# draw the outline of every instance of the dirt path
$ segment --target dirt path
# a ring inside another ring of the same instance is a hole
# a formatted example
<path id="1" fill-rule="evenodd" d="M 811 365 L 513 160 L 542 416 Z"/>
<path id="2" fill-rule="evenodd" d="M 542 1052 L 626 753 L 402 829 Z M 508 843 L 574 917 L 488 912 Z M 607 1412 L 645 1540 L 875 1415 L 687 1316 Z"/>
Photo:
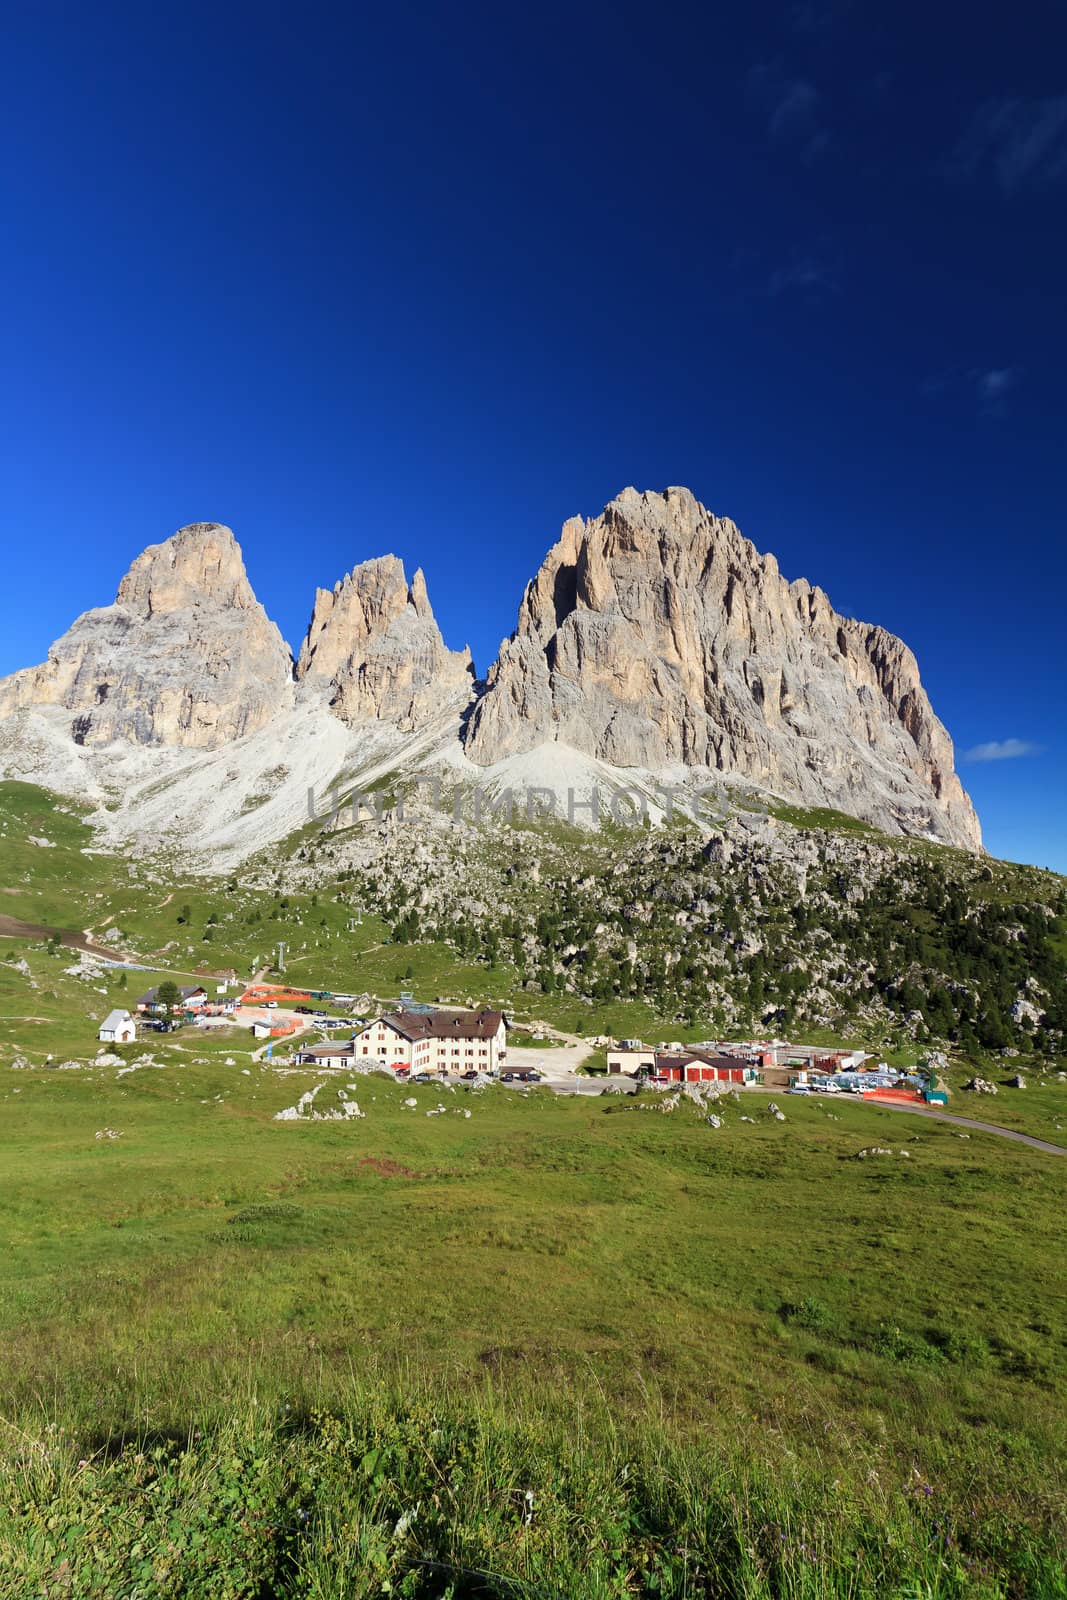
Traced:
<path id="1" fill-rule="evenodd" d="M 105 960 L 118 961 L 123 959 L 122 953 L 103 945 L 97 944 L 89 940 L 80 932 L 24 922 L 0 913 L 0 937 L 27 938 L 37 940 L 57 938 L 63 946 L 78 950 Z"/>
<path id="2" fill-rule="evenodd" d="M 592 1054 L 594 1048 L 583 1036 L 558 1029 L 551 1025 L 539 1020 L 530 1020 L 515 1025 L 529 1031 L 537 1030 L 546 1036 L 565 1042 L 568 1046 L 582 1047 L 587 1055 Z M 535 1042 L 530 1048 L 536 1048 Z"/>
<path id="3" fill-rule="evenodd" d="M 163 971 L 176 976 L 194 978 L 199 984 L 218 976 L 214 973 L 179 968 L 168 961 L 165 955 L 147 957 L 94 942 L 78 931 L 58 928 L 21 921 L 5 914 L 0 914 L 0 937 L 22 938 L 37 941 L 57 938 L 62 946 L 83 952 L 104 961 L 141 967 L 150 971 Z"/>
<path id="4" fill-rule="evenodd" d="M 536 1043 L 529 1045 L 516 1045 L 508 1042 L 505 1068 L 515 1071 L 533 1069 L 543 1074 L 547 1082 L 573 1084 L 576 1068 L 593 1053 L 591 1047 L 583 1043 L 567 1046 L 557 1046 L 546 1049 L 538 1047 Z"/>

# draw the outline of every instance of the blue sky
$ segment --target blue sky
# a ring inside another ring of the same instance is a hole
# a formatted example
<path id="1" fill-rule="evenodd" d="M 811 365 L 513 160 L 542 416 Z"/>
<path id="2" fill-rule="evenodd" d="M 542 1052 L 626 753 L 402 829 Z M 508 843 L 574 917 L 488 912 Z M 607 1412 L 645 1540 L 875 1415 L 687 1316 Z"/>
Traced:
<path id="1" fill-rule="evenodd" d="M 10 11 L 5 42 L 0 436 L 6 576 L 0 672 L 37 660 L 82 608 L 108 601 L 133 555 L 192 519 L 223 519 L 237 531 L 257 594 L 297 646 L 314 596 L 360 559 L 390 550 L 421 566 L 448 642 L 470 642 L 482 672 L 513 623 L 521 590 L 568 514 L 593 514 L 624 485 L 685 484 L 798 576 L 823 584 L 838 608 L 890 627 L 913 646 L 995 853 L 1067 869 L 1065 717 L 1067 136 L 1067 22 L 1061 5 L 1025 3 L 986 21 L 970 6 L 868 8 L 833 0 L 738 6 L 540 5 L 55 5 Z"/>

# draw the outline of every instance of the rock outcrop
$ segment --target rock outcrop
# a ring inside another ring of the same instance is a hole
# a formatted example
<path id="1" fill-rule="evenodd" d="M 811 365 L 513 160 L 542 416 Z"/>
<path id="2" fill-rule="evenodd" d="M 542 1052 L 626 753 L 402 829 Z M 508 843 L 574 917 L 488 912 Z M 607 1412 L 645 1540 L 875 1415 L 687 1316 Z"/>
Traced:
<path id="1" fill-rule="evenodd" d="M 292 665 L 289 649 L 251 590 L 239 547 L 230 529 L 213 522 L 186 525 L 168 540 L 145 549 L 123 578 L 113 605 L 86 611 L 50 649 L 46 662 L 0 680 L 0 720 L 24 709 L 58 705 L 72 713 L 70 732 L 76 745 L 98 746 L 119 742 L 213 748 L 261 728 L 292 699 Z"/>
<path id="2" fill-rule="evenodd" d="M 296 671 L 298 682 L 325 687 L 333 713 L 350 725 L 372 718 L 391 722 L 406 732 L 415 730 L 449 707 L 463 708 L 473 688 L 473 667 L 469 650 L 451 651 L 445 645 L 431 609 L 421 568 L 408 586 L 402 562 L 391 554 L 359 564 L 331 590 L 319 589 Z"/>
<path id="3" fill-rule="evenodd" d="M 594 520 L 570 519 L 523 597 L 516 632 L 504 642 L 465 732 L 466 753 L 482 766 L 555 740 L 618 767 L 658 770 L 677 765 L 733 774 L 808 806 L 830 806 L 894 831 L 925 832 L 970 849 L 981 845 L 977 816 L 954 771 L 951 739 L 929 705 L 912 651 L 886 630 L 838 615 L 821 589 L 782 578 L 773 555 L 760 555 L 730 520 L 714 517 L 684 488 L 671 488 L 661 494 L 626 489 Z"/>
<path id="4" fill-rule="evenodd" d="M 660 782 L 711 771 L 808 808 L 831 807 L 893 832 L 923 834 L 972 849 L 981 846 L 977 819 L 954 771 L 951 740 L 929 704 L 911 650 L 886 630 L 836 614 L 822 590 L 781 576 L 773 556 L 759 554 L 730 521 L 712 516 L 685 488 L 645 494 L 628 488 L 592 520 L 571 519 L 525 592 L 515 633 L 504 644 L 479 696 L 469 650 L 449 651 L 431 610 L 421 570 L 410 583 L 394 555 L 363 562 L 331 590 L 319 590 L 295 672 L 287 645 L 253 594 L 234 535 L 219 523 L 194 523 L 138 557 L 122 581 L 114 604 L 83 613 L 41 664 L 0 680 L 0 771 L 13 775 L 51 772 L 57 787 L 77 786 L 87 758 L 79 747 L 170 746 L 217 751 L 260 728 L 289 739 L 294 716 L 333 771 L 345 762 L 340 747 L 355 736 L 378 760 L 456 763 L 457 734 L 470 761 L 536 782 L 537 750 L 555 743 L 554 766 L 640 771 Z M 295 768 L 275 758 L 247 769 Z"/>

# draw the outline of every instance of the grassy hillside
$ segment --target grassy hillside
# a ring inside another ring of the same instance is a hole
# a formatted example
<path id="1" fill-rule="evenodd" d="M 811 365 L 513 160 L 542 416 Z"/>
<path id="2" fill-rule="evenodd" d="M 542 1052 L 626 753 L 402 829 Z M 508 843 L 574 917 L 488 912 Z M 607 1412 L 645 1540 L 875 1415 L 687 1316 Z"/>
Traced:
<path id="1" fill-rule="evenodd" d="M 94 852 L 87 824 L 39 789 L 0 783 L 0 838 L 4 853 L 0 913 L 115 939 L 153 965 L 186 975 L 233 967 L 242 975 L 276 962 L 280 942 L 293 980 L 388 998 L 407 988 L 421 997 L 485 1000 L 579 1033 L 698 1039 L 715 1032 L 782 1032 L 851 1040 L 913 1060 L 924 1046 L 946 1046 L 965 1068 L 984 1070 L 1007 1049 L 1043 1072 L 1063 1057 L 1067 1008 L 1067 883 L 1052 874 L 841 826 L 834 813 L 752 820 L 749 830 L 708 842 L 681 828 L 593 835 L 552 823 L 541 829 L 441 829 L 422 819 L 385 836 L 372 824 L 299 838 L 224 880 L 198 878 L 178 862 L 130 861 Z M 52 849 L 29 843 L 30 836 L 49 838 Z"/>
<path id="2" fill-rule="evenodd" d="M 888 837 L 833 813 L 781 809 L 771 816 L 740 811 L 708 831 L 676 821 L 666 829 L 603 829 L 594 834 L 555 822 L 536 827 L 453 826 L 438 815 L 408 813 L 402 825 L 362 824 L 303 838 L 284 862 L 284 882 L 299 887 L 331 883 L 352 902 L 373 905 L 418 974 L 421 950 L 445 946 L 511 992 L 616 1016 L 623 1007 L 652 1009 L 673 1037 L 692 1027 L 710 1033 L 859 1032 L 879 1051 L 944 1045 L 974 1066 L 1008 1050 L 1046 1065 L 1063 1056 L 1067 1037 L 1067 882 L 1053 874 L 919 841 Z"/>
<path id="3" fill-rule="evenodd" d="M 258 1062 L 247 1030 L 180 1034 L 119 1049 L 125 1068 L 95 1063 L 97 1020 L 163 975 L 263 965 L 280 938 L 291 977 L 352 992 L 486 999 L 577 1032 L 699 1038 L 714 1025 L 701 962 L 722 968 L 715 993 L 750 1009 L 788 967 L 785 884 L 766 855 L 715 863 L 683 833 L 649 841 L 570 837 L 446 841 L 472 860 L 447 879 L 426 835 L 389 840 L 384 856 L 359 832 L 295 842 L 294 851 L 213 883 L 173 863 L 96 854 L 84 819 L 27 785 L 0 785 L 0 914 L 91 934 L 142 956 L 148 970 L 89 969 L 42 935 L 0 939 L 0 1161 L 5 1177 L 0 1265 L 0 1597 L 271 1599 L 286 1596 L 746 1596 L 753 1600 L 1017 1600 L 1067 1595 L 1061 1552 L 1067 1331 L 1056 1265 L 1062 1223 L 1063 1161 L 1050 1155 L 868 1106 L 783 1100 L 784 1124 L 754 1095 L 727 1104 L 719 1129 L 688 1103 L 665 1115 L 661 1099 L 573 1101 L 497 1088 L 472 1094 L 322 1078 Z M 832 843 L 876 852 L 853 866 L 859 933 L 836 1013 L 805 1024 L 809 1038 L 881 1047 L 904 1064 L 933 1036 L 887 1003 L 846 1005 L 878 924 L 912 952 L 887 986 L 968 947 L 944 942 L 951 926 L 980 930 L 976 962 L 989 954 L 1013 986 L 1033 940 L 1045 986 L 1056 984 L 1059 879 L 901 844 L 898 899 L 884 900 L 883 844 L 824 825 L 811 878 L 840 870 Z M 1067 1091 L 1057 1058 L 1028 1030 L 1011 1058 L 978 1041 L 951 1041 L 956 1089 L 976 1065 L 1001 1084 L 1023 1065 L 1030 1088 L 954 1099 L 952 1108 L 1065 1142 Z M 355 1094 L 365 1119 L 285 1122 L 274 1115 L 321 1081 L 316 1107 Z M 809 944 L 829 921 L 832 895 L 800 932 Z M 703 952 L 680 979 L 674 950 Z"/>

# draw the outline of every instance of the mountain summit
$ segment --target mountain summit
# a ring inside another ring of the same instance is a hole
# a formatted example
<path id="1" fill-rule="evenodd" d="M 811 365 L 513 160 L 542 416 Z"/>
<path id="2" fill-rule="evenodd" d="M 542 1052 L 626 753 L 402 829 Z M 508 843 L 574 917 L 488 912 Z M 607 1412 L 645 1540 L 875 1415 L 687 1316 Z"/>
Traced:
<path id="1" fill-rule="evenodd" d="M 446 648 L 419 570 L 409 584 L 401 560 L 390 554 L 359 563 L 332 589 L 319 589 L 295 671 L 286 643 L 253 594 L 234 534 L 217 523 L 194 523 L 136 558 L 112 605 L 85 612 L 50 650 L 46 663 L 0 680 L 0 772 L 107 798 L 106 811 L 129 813 L 131 831 L 171 819 L 238 852 L 297 825 L 309 791 L 433 765 L 499 787 L 519 783 L 700 785 L 702 772 L 808 808 L 832 807 L 890 832 L 919 834 L 974 850 L 980 847 L 979 822 L 954 770 L 951 740 L 929 704 L 912 651 L 885 629 L 838 615 L 821 589 L 781 577 L 774 556 L 759 553 L 730 520 L 713 516 L 683 487 L 645 494 L 630 488 L 592 519 L 571 518 L 523 595 L 516 628 L 480 686 L 469 653 Z M 129 754 L 145 747 L 215 754 L 177 762 L 167 782 Z M 165 791 L 165 817 L 146 805 Z"/>
<path id="2" fill-rule="evenodd" d="M 713 516 L 684 487 L 644 494 L 627 488 L 597 518 L 569 520 L 522 599 L 516 631 L 504 643 L 466 730 L 467 756 L 483 765 L 556 741 L 615 766 L 656 772 L 678 765 L 736 775 L 810 806 L 831 806 L 893 831 L 928 832 L 972 849 L 980 845 L 979 821 L 954 771 L 951 739 L 931 708 L 912 651 L 886 630 L 840 616 L 820 588 L 781 577 L 774 556 L 760 554 L 730 520 Z"/>
<path id="3" fill-rule="evenodd" d="M 185 526 L 164 542 L 148 547 L 134 562 L 120 584 L 114 604 L 85 611 L 50 649 L 46 662 L 0 680 L 0 719 L 24 709 L 55 705 L 73 713 L 69 734 L 78 745 L 103 746 L 119 740 L 131 744 L 213 748 L 262 728 L 292 696 L 291 653 L 251 589 L 239 547 L 229 527 L 203 521 Z"/>

